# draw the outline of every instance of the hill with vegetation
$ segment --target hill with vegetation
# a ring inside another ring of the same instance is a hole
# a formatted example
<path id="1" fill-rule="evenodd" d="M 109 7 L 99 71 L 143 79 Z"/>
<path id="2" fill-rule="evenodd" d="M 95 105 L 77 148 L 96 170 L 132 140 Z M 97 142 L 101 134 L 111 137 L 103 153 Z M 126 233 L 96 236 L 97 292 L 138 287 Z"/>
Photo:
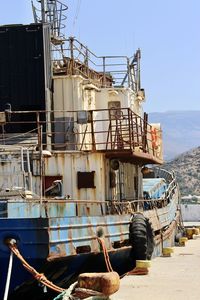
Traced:
<path id="1" fill-rule="evenodd" d="M 180 187 L 181 196 L 190 195 L 200 195 L 200 147 L 197 147 L 178 156 L 174 159 L 164 164 L 164 168 L 170 171 L 174 171 L 175 174 Z"/>

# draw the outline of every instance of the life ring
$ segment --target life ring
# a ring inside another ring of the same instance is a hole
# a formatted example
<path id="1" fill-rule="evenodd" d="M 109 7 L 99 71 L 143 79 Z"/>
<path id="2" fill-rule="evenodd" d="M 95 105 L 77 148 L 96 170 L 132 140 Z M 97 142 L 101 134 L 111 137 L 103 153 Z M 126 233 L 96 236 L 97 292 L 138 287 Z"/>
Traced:
<path id="1" fill-rule="evenodd" d="M 133 251 L 132 252 L 132 258 L 135 260 L 150 260 L 152 256 L 154 249 L 155 245 L 154 238 L 154 232 L 150 222 L 148 218 L 147 219 L 144 215 L 137 213 L 139 214 L 134 214 L 131 222 L 129 228 L 129 241 Z"/>
<path id="2" fill-rule="evenodd" d="M 158 142 L 157 129 L 156 128 L 152 128 L 151 130 L 151 134 L 152 144 L 153 149 L 157 149 L 158 147 Z"/>

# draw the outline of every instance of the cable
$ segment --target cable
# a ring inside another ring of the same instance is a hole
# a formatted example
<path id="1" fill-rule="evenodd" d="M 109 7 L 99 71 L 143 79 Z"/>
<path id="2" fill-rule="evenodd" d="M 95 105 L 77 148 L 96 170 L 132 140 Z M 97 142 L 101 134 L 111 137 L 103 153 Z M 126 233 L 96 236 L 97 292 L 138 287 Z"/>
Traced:
<path id="1" fill-rule="evenodd" d="M 74 18 L 73 25 L 73 32 L 74 32 L 76 21 L 77 23 L 79 13 L 80 11 L 81 4 L 81 0 L 78 0 L 77 6 Z"/>

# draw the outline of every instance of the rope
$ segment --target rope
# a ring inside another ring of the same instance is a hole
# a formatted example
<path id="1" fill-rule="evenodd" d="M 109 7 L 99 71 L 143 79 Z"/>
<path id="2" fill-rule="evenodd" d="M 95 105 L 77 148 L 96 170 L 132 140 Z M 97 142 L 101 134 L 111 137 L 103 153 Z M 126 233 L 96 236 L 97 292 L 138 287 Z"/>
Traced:
<path id="1" fill-rule="evenodd" d="M 72 294 L 73 291 L 77 285 L 77 282 L 73 283 L 72 286 L 71 284 L 69 288 L 65 290 L 60 294 L 53 299 L 54 300 L 79 300 L 79 299 L 74 297 Z"/>
<path id="2" fill-rule="evenodd" d="M 12 266 L 13 254 L 19 259 L 24 267 L 28 272 L 32 274 L 33 277 L 47 287 L 59 293 L 62 293 L 55 299 L 60 299 L 60 297 L 65 296 L 70 297 L 67 299 L 73 299 L 73 296 L 71 295 L 72 289 L 76 286 L 77 282 L 76 281 L 73 285 L 72 284 L 68 290 L 66 290 L 54 284 L 46 278 L 46 276 L 42 273 L 37 272 L 23 257 L 20 253 L 17 247 L 16 242 L 15 240 L 11 239 L 7 241 L 7 244 L 11 251 L 7 278 L 6 287 L 3 300 L 7 300 L 8 290 L 10 281 L 11 271 Z M 105 260 L 106 265 L 108 272 L 113 272 L 109 257 L 108 252 L 106 248 L 105 241 L 97 236 L 97 239 L 102 248 Z M 89 294 L 92 292 L 97 295 L 98 294 L 96 291 L 88 290 Z M 83 289 L 80 289 L 79 293 L 82 290 L 86 293 L 87 292 Z"/>
<path id="3" fill-rule="evenodd" d="M 13 254 L 11 251 L 10 256 L 8 268 L 8 270 L 6 284 L 5 289 L 4 296 L 3 300 L 7 300 L 8 296 L 8 294 L 10 283 L 11 274 L 12 270 L 13 260 Z"/>
<path id="4" fill-rule="evenodd" d="M 101 238 L 97 237 L 97 239 L 99 243 L 102 247 L 103 252 L 105 260 L 106 265 L 108 272 L 113 272 L 113 271 L 110 261 L 107 249 L 106 248 L 105 241 Z"/>
<path id="5" fill-rule="evenodd" d="M 21 262 L 24 267 L 28 272 L 32 274 L 32 275 L 36 280 L 40 282 L 47 287 L 59 293 L 60 293 L 66 290 L 62 288 L 61 288 L 54 284 L 46 278 L 46 276 L 42 273 L 37 272 L 33 267 L 28 264 L 28 263 L 23 257 L 20 253 L 16 245 L 16 243 L 11 242 L 13 241 L 8 241 L 8 246 L 12 252 L 12 253 L 16 255 L 16 256 Z"/>

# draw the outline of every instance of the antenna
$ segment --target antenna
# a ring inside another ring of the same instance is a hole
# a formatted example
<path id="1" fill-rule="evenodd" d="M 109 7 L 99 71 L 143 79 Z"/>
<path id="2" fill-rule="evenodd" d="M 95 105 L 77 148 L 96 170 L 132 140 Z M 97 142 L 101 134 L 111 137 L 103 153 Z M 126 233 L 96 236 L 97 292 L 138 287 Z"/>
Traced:
<path id="1" fill-rule="evenodd" d="M 64 22 L 67 18 L 65 14 L 65 12 L 68 8 L 69 7 L 61 2 L 61 1 L 57 0 L 33 0 L 31 1 L 32 5 L 32 8 L 34 20 L 35 23 L 49 23 L 51 27 L 51 37 L 52 43 L 57 45 L 62 43 L 64 39 L 64 29 L 66 26 Z M 34 5 L 34 1 L 36 2 L 36 5 Z"/>

